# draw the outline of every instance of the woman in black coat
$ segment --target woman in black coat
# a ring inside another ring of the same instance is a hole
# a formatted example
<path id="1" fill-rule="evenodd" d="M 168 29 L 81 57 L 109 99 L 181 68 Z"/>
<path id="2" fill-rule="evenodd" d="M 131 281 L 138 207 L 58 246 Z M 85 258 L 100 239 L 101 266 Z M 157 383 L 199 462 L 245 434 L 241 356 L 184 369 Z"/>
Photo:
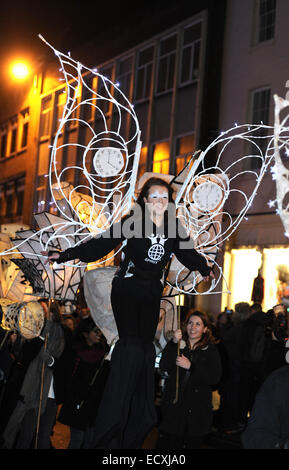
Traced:
<path id="1" fill-rule="evenodd" d="M 212 410 L 212 388 L 221 378 L 221 361 L 217 347 L 212 343 L 216 342 L 212 336 L 209 320 L 204 313 L 197 311 L 189 314 L 185 322 L 183 336 L 181 330 L 175 330 L 173 338 L 165 347 L 160 363 L 160 371 L 168 374 L 163 395 L 161 408 L 162 414 L 161 423 L 159 429 L 159 437 L 158 448 L 177 449 L 184 448 L 200 448 L 204 437 L 209 431 L 212 424 L 213 415 Z M 178 384 L 179 388 L 178 401 L 174 403 L 176 395 L 176 377 L 177 365 L 179 369 L 179 379 Z M 183 338 L 186 344 L 184 348 L 180 350 L 180 354 L 177 358 L 177 344 Z"/>

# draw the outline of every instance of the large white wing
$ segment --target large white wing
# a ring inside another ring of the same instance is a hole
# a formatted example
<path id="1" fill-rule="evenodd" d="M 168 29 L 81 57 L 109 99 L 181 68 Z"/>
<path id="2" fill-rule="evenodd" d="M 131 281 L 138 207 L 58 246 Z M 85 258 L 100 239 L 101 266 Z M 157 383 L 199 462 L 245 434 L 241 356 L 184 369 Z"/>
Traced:
<path id="1" fill-rule="evenodd" d="M 284 164 L 289 156 L 289 101 L 274 94 L 275 108 L 274 137 L 274 152 L 275 164 L 272 170 L 272 177 L 276 182 L 276 200 L 270 200 L 268 204 L 271 207 L 277 206 L 276 214 L 279 214 L 282 221 L 285 232 L 285 236 L 289 237 L 289 167 Z"/>
<path id="2" fill-rule="evenodd" d="M 43 41 L 51 47 L 59 60 L 66 85 L 66 101 L 52 147 L 49 175 L 52 197 L 62 217 L 67 217 L 62 208 L 62 204 L 54 196 L 55 190 L 61 195 L 60 199 L 65 199 L 67 203 L 76 216 L 68 222 L 72 224 L 78 223 L 91 232 L 101 232 L 107 229 L 124 214 L 128 212 L 134 199 L 135 185 L 141 147 L 139 123 L 133 106 L 118 86 L 106 77 L 76 61 L 69 56 L 61 53 L 40 36 Z M 64 143 L 62 137 L 65 126 L 76 125 L 85 128 L 86 142 Z M 87 194 L 91 201 L 91 218 L 83 220 L 77 208 L 72 202 L 75 192 Z M 57 160 L 58 153 L 62 152 L 64 148 L 68 153 L 71 147 L 77 147 L 78 155 L 78 164 L 60 169 Z M 80 183 L 68 193 L 63 189 L 68 173 L 73 169 Z M 94 114 L 94 126 L 89 120 L 85 120 L 85 116 Z M 112 118 L 109 125 L 106 113 L 109 108 Z M 91 76 L 94 80 L 94 87 L 91 83 Z"/>
<path id="3" fill-rule="evenodd" d="M 274 156 L 274 130 L 272 126 L 243 124 L 232 128 L 222 133 L 192 162 L 190 170 L 176 198 L 176 207 L 180 218 L 194 242 L 195 249 L 202 252 L 210 265 L 214 267 L 216 277 L 205 291 L 199 292 L 196 288 L 201 280 L 200 273 L 190 273 L 184 267 L 173 266 L 173 280 L 171 284 L 176 291 L 200 295 L 223 292 L 216 289 L 218 285 L 223 279 L 222 269 L 217 262 L 218 251 L 222 245 L 233 233 L 238 227 L 246 215 L 256 195 L 262 180 Z M 210 164 L 212 151 L 217 154 L 214 165 Z M 230 206 L 236 208 L 237 213 L 233 215 L 227 210 Z"/>

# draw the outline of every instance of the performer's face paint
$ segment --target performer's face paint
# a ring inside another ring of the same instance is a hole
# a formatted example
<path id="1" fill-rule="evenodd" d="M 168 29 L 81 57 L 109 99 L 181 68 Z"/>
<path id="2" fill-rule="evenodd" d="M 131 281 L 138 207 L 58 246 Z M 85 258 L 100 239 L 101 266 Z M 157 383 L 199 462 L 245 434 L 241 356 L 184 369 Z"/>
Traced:
<path id="1" fill-rule="evenodd" d="M 166 210 L 168 206 L 169 196 L 167 188 L 164 187 L 159 185 L 153 185 L 150 189 L 147 198 L 143 198 L 150 212 L 153 212 L 158 215 L 163 215 Z"/>
<path id="2" fill-rule="evenodd" d="M 192 315 L 189 320 L 187 326 L 187 332 L 189 340 L 195 342 L 199 341 L 204 333 L 207 331 L 207 328 L 200 317 L 196 315 Z"/>

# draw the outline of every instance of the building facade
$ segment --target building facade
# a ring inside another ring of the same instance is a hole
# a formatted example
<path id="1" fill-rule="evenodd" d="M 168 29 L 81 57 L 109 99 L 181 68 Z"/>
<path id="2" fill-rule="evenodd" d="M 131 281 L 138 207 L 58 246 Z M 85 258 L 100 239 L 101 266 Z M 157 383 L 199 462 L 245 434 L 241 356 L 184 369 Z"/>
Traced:
<path id="1" fill-rule="evenodd" d="M 234 123 L 243 124 L 256 124 L 263 123 L 274 127 L 274 93 L 285 99 L 288 90 L 286 86 L 289 76 L 289 63 L 287 58 L 289 6 L 288 2 L 281 0 L 261 0 L 240 2 L 233 0 L 227 3 L 227 18 L 225 31 L 220 110 L 220 129 L 225 130 L 233 127 Z M 224 249 L 225 255 L 224 272 L 231 295 L 222 294 L 221 309 L 227 307 L 234 308 L 235 303 L 242 301 L 251 302 L 253 283 L 259 269 L 264 281 L 264 290 L 263 309 L 267 310 L 280 301 L 286 301 L 285 294 L 289 280 L 288 271 L 289 259 L 288 238 L 284 236 L 285 231 L 279 216 L 269 202 L 276 199 L 276 181 L 273 180 L 271 171 L 266 172 L 253 203 L 248 212 L 247 216 Z M 236 150 L 238 155 L 245 155 L 246 149 L 242 142 Z M 233 216 L 238 214 L 238 207 L 230 204 L 230 212 Z M 249 183 L 248 178 L 242 183 L 248 187 Z M 225 158 L 229 159 L 233 157 L 228 154 Z"/>

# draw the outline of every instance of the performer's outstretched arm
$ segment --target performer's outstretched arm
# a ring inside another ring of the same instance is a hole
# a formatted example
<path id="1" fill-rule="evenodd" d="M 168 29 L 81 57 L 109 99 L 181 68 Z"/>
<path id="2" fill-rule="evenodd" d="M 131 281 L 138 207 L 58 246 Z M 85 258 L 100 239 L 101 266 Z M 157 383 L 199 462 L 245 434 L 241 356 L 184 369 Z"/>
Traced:
<path id="1" fill-rule="evenodd" d="M 96 261 L 107 255 L 109 253 L 124 240 L 124 236 L 120 235 L 116 237 L 113 237 L 113 233 L 121 234 L 121 230 L 113 230 L 110 228 L 104 233 L 93 238 L 88 241 L 81 244 L 77 246 L 69 248 L 62 252 L 50 251 L 41 253 L 47 256 L 49 261 L 56 261 L 57 263 L 61 263 L 75 259 L 78 259 L 84 262 L 91 262 Z"/>
<path id="2" fill-rule="evenodd" d="M 193 240 L 185 233 L 184 228 L 180 225 L 178 235 L 175 241 L 173 251 L 177 258 L 185 267 L 191 271 L 199 271 L 202 276 L 206 278 L 210 276 L 214 277 L 211 269 L 208 265 L 204 256 L 203 256 L 197 251 L 194 248 Z"/>

